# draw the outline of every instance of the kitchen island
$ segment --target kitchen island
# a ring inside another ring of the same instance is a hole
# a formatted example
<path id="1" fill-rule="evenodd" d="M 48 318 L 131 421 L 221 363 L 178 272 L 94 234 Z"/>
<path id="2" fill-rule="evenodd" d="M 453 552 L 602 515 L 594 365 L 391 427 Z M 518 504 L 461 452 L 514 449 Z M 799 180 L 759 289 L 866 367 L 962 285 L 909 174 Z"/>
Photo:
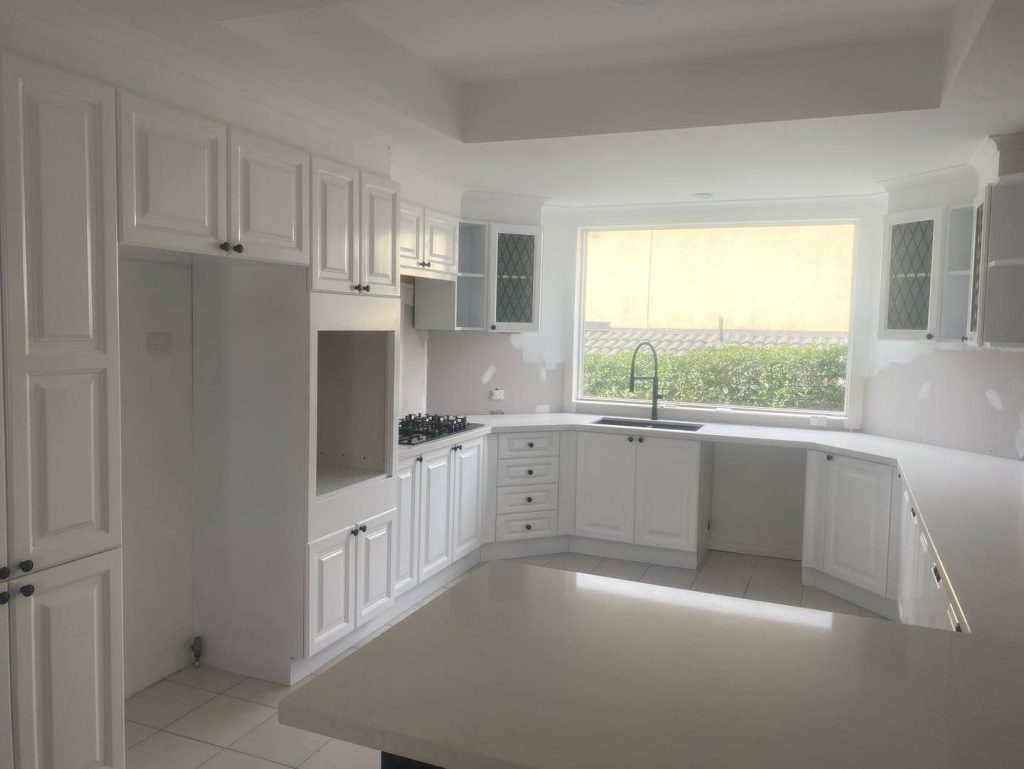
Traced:
<path id="1" fill-rule="evenodd" d="M 385 766 L 416 766 L 416 762 L 451 769 L 620 769 L 624 767 L 767 767 L 887 769 L 1019 766 L 1024 750 L 1024 644 L 911 627 L 888 622 L 507 563 L 489 563 L 280 703 L 281 723 L 382 750 Z"/>

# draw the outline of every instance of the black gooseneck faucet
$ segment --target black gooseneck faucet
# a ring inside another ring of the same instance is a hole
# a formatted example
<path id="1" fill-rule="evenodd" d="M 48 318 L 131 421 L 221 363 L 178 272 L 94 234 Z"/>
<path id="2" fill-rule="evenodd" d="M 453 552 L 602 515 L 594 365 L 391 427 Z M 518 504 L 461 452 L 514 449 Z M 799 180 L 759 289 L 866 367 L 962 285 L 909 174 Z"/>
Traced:
<path id="1" fill-rule="evenodd" d="M 658 359 L 656 350 L 652 343 L 645 340 L 636 345 L 634 349 L 631 362 L 629 387 L 631 392 L 635 392 L 635 385 L 637 381 L 650 381 L 652 384 L 652 420 L 658 420 L 659 381 L 658 370 Z M 654 371 L 653 376 L 647 377 L 637 377 L 635 373 L 636 361 L 638 352 L 645 346 L 650 349 L 653 356 Z"/>

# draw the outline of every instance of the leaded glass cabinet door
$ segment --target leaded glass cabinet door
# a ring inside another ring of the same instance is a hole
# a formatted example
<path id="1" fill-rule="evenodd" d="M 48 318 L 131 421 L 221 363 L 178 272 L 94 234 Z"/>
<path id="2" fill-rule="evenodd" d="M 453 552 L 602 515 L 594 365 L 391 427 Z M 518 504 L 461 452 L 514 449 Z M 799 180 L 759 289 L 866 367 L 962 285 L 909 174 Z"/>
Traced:
<path id="1" fill-rule="evenodd" d="M 492 224 L 490 235 L 490 258 L 489 327 L 491 331 L 508 332 L 520 332 L 537 331 L 539 327 L 541 242 L 541 232 L 539 227 L 518 225 Z"/>
<path id="2" fill-rule="evenodd" d="M 941 267 L 938 263 L 938 255 L 942 254 L 945 220 L 942 209 L 895 214 L 887 218 L 884 248 L 884 262 L 880 333 L 882 337 L 898 339 L 933 339 L 937 336 L 938 315 L 942 277 Z"/>

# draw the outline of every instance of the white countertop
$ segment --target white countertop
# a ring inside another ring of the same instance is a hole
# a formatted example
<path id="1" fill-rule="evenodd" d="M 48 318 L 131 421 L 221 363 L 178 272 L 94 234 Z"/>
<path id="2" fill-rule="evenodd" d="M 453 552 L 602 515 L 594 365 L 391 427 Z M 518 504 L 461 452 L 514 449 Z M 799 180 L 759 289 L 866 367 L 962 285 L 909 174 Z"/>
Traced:
<path id="1" fill-rule="evenodd" d="M 281 702 L 280 722 L 451 769 L 649 769 L 779 767 L 790 769 L 928 769 L 1018 767 L 1024 754 L 1024 713 L 1020 694 L 1024 680 L 1024 643 L 998 643 L 980 633 L 967 636 L 875 620 L 508 563 L 489 563 Z"/>

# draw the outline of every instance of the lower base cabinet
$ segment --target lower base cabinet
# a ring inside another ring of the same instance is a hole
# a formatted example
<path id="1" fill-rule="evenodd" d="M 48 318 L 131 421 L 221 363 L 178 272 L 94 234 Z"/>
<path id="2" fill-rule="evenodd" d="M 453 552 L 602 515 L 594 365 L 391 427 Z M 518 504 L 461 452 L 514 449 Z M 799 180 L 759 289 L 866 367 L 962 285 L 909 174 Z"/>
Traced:
<path id="1" fill-rule="evenodd" d="M 13 753 L 13 765 L 23 769 L 124 769 L 123 646 L 122 615 L 123 602 L 121 552 L 116 549 L 17 578 L 4 588 L 10 601 L 2 607 L 4 624 L 9 624 L 10 689 L 13 717 L 13 729 L 8 718 L 0 728 L 0 751 Z M 4 745 L 12 737 L 13 745 Z"/>
<path id="2" fill-rule="evenodd" d="M 636 440 L 634 436 L 589 432 L 580 432 L 577 438 L 577 460 L 575 532 L 577 536 L 621 542 L 633 542 L 634 534 L 635 502 Z"/>

